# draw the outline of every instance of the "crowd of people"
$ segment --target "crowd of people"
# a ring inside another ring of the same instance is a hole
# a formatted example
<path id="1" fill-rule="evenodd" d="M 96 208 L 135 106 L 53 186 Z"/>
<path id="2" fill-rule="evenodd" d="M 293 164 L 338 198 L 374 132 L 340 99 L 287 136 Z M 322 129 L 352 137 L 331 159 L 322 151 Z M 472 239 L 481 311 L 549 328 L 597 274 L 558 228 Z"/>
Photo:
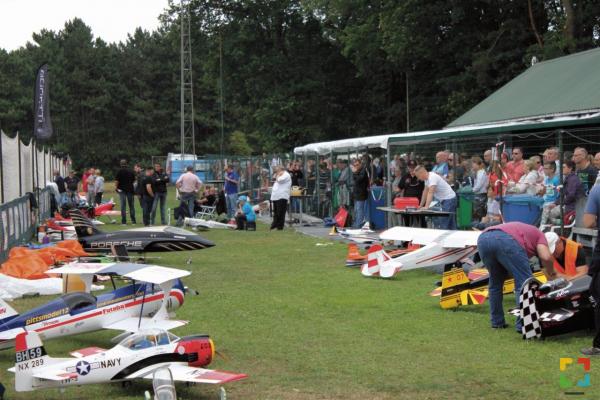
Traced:
<path id="1" fill-rule="evenodd" d="M 54 182 L 59 193 L 57 200 L 59 207 L 67 203 L 76 204 L 80 203 L 79 193 L 84 192 L 87 203 L 92 207 L 102 202 L 105 181 L 100 169 L 94 168 L 87 168 L 80 179 L 72 169 L 67 177 L 62 177 L 58 170 L 53 170 Z"/>
<path id="2" fill-rule="evenodd" d="M 542 155 L 534 155 L 525 159 L 523 149 L 515 146 L 510 153 L 497 149 L 485 151 L 481 157 L 454 154 L 447 150 L 436 153 L 436 163 L 428 167 L 411 160 L 407 161 L 397 156 L 390 167 L 396 178 L 391 185 L 395 196 L 410 196 L 420 198 L 420 207 L 429 208 L 433 201 L 437 200 L 440 210 L 456 214 L 457 193 L 470 195 L 473 202 L 472 226 L 481 229 L 501 223 L 499 197 L 520 194 L 535 196 L 543 199 L 543 211 L 539 225 L 560 225 L 560 220 L 565 214 L 574 213 L 578 201 L 585 198 L 597 180 L 600 163 L 600 153 L 592 158 L 584 147 L 576 147 L 573 152 L 564 152 L 563 163 L 559 163 L 559 150 L 555 147 L 547 148 Z M 456 229 L 456 221 L 452 216 L 449 220 L 439 217 L 435 224 L 437 228 Z M 559 170 L 562 164 L 563 184 L 559 182 Z M 408 171 L 402 171 L 404 165 Z"/>
<path id="3" fill-rule="evenodd" d="M 315 212 L 321 217 L 327 216 L 327 210 L 337 211 L 341 206 L 352 211 L 353 227 L 359 227 L 369 220 L 367 200 L 373 186 L 381 186 L 389 182 L 392 197 L 413 197 L 418 199 L 420 207 L 436 209 L 450 213 L 449 217 L 434 218 L 434 227 L 448 229 L 457 229 L 456 213 L 458 204 L 457 195 L 466 194 L 473 203 L 472 226 L 481 229 L 501 223 L 499 197 L 521 194 L 539 197 L 543 202 L 543 211 L 539 225 L 560 224 L 561 216 L 574 212 L 577 202 L 586 196 L 596 182 L 600 165 L 600 152 L 593 157 L 582 147 L 576 147 L 572 152 L 564 151 L 563 162 L 559 164 L 559 150 L 555 147 L 548 147 L 541 155 L 535 154 L 526 159 L 523 148 L 515 147 L 510 150 L 498 147 L 486 150 L 480 155 L 455 154 L 448 150 L 437 151 L 434 163 L 419 155 L 396 154 L 387 168 L 384 159 L 377 158 L 371 159 L 368 154 L 348 160 L 340 158 L 334 163 L 328 158 L 323 157 L 319 160 L 309 159 L 304 165 L 299 161 L 289 161 L 287 168 L 292 178 L 292 186 L 304 186 L 308 198 L 306 210 Z M 561 185 L 558 181 L 562 164 L 563 183 L 562 198 L 559 194 Z M 292 198 L 292 210 L 296 210 L 299 199 Z"/>

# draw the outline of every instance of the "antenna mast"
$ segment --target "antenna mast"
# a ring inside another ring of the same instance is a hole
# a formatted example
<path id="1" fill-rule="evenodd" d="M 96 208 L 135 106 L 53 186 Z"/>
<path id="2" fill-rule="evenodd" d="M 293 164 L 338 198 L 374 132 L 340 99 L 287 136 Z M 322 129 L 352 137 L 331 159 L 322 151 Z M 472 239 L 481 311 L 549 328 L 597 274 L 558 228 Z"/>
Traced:
<path id="1" fill-rule="evenodd" d="M 194 112 L 193 103 L 192 57 L 191 39 L 190 34 L 190 22 L 191 16 L 188 1 L 184 0 L 180 0 L 180 4 L 181 58 L 181 89 L 180 98 L 181 102 L 180 109 L 181 125 L 180 123 L 181 143 L 181 155 L 183 161 L 186 153 L 195 156 Z"/>

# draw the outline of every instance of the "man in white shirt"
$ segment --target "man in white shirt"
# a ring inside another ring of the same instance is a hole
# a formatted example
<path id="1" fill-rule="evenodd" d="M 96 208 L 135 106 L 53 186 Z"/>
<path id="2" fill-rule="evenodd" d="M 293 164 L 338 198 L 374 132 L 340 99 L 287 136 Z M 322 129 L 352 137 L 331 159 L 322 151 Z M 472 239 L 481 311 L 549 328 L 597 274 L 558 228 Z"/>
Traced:
<path id="1" fill-rule="evenodd" d="M 275 167 L 274 177 L 275 181 L 272 190 L 271 197 L 271 201 L 273 205 L 273 220 L 270 229 L 283 230 L 285 222 L 285 217 L 288 201 L 290 197 L 291 185 L 291 176 L 285 169 L 283 165 L 280 164 Z"/>
<path id="2" fill-rule="evenodd" d="M 176 186 L 179 191 L 181 201 L 185 203 L 188 209 L 189 217 L 194 217 L 194 208 L 196 196 L 202 185 L 202 181 L 194 174 L 192 166 L 188 166 L 185 173 L 180 176 L 176 182 Z"/>
<path id="3" fill-rule="evenodd" d="M 417 178 L 425 183 L 425 189 L 422 196 L 420 208 L 425 209 L 429 208 L 434 198 L 440 202 L 442 211 L 452 213 L 448 216 L 434 218 L 434 227 L 438 229 L 457 230 L 456 219 L 457 198 L 455 193 L 451 187 L 442 177 L 435 173 L 427 171 L 423 166 L 420 165 L 415 168 L 415 174 Z"/>

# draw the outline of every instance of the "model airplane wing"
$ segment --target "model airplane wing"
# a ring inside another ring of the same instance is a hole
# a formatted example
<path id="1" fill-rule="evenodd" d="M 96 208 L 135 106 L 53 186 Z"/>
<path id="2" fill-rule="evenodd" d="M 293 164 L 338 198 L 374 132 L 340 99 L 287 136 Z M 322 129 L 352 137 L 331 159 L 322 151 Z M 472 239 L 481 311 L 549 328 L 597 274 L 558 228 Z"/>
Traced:
<path id="1" fill-rule="evenodd" d="M 412 242 L 413 244 L 424 245 L 436 242 L 447 248 L 462 248 L 470 246 L 476 246 L 480 232 L 476 231 L 454 231 L 446 230 L 403 227 L 398 226 L 388 229 L 380 234 L 380 240 L 403 241 Z"/>
<path id="2" fill-rule="evenodd" d="M 108 324 L 103 326 L 104 329 L 108 329 L 117 330 L 134 333 L 141 329 L 158 328 L 166 330 L 171 330 L 188 324 L 188 321 L 167 319 L 159 319 L 147 317 L 132 317 L 123 319 L 114 323 Z"/>
<path id="3" fill-rule="evenodd" d="M 59 268 L 51 269 L 52 273 L 69 274 L 80 275 L 86 286 L 87 293 L 91 287 L 93 276 L 99 274 L 117 274 L 134 280 L 161 285 L 192 274 L 188 271 L 153 265 L 126 262 L 108 263 L 91 263 L 73 262 Z"/>
<path id="4" fill-rule="evenodd" d="M 211 384 L 222 384 L 243 379 L 248 375 L 231 372 L 192 367 L 180 364 L 171 364 L 169 368 L 172 374 L 173 380 L 187 382 Z M 154 369 L 148 370 L 145 369 L 133 374 L 129 375 L 126 379 L 144 378 L 149 379 L 153 378 Z"/>
<path id="5" fill-rule="evenodd" d="M 9 340 L 14 340 L 19 333 L 25 332 L 25 329 L 18 327 L 20 328 L 16 328 L 1 332 L 0 333 L 0 341 Z"/>
<path id="6" fill-rule="evenodd" d="M 161 285 L 166 282 L 185 277 L 192 273 L 188 271 L 153 265 L 146 265 L 142 268 L 139 268 L 130 272 L 120 274 L 120 275 L 139 281 Z"/>

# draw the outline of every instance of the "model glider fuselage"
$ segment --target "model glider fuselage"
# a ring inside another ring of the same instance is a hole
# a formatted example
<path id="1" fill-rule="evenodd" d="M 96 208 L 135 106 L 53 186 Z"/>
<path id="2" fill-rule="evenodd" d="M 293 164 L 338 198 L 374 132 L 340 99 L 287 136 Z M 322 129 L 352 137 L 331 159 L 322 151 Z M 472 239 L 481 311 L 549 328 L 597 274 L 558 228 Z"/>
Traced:
<path id="1" fill-rule="evenodd" d="M 136 228 L 111 232 L 101 232 L 93 225 L 92 221 L 83 215 L 80 210 L 72 209 L 70 213 L 79 241 L 85 250 L 90 252 L 109 251 L 115 246 L 124 246 L 128 252 L 150 252 L 196 250 L 214 246 L 214 243 L 192 232 L 179 228 L 167 226 Z"/>
<path id="2" fill-rule="evenodd" d="M 101 232 L 86 236 L 82 236 L 78 234 L 78 239 L 86 251 L 111 251 L 112 246 L 121 245 L 125 246 L 128 252 L 152 252 L 171 251 L 194 250 L 201 249 L 214 246 L 214 243 L 188 231 L 178 228 L 177 227 L 157 227 L 141 228 L 104 233 Z"/>
<path id="3" fill-rule="evenodd" d="M 141 331 L 127 337 L 114 347 L 107 350 L 95 347 L 80 349 L 70 353 L 76 358 L 53 358 L 48 356 L 38 335 L 34 332 L 22 333 L 17 337 L 15 345 L 15 367 L 10 370 L 15 373 L 15 387 L 17 391 L 29 391 L 38 389 L 97 384 L 144 378 L 151 379 L 154 371 L 158 368 L 165 366 L 172 370 L 174 380 L 191 382 L 220 384 L 245 378 L 244 374 L 217 371 L 201 368 L 210 364 L 214 356 L 214 345 L 211 339 L 206 335 L 191 336 L 180 338 L 164 330 L 158 329 L 151 329 Z"/>
<path id="4" fill-rule="evenodd" d="M 147 283 L 137 283 L 119 288 L 109 293 L 102 294 L 97 297 L 85 292 L 74 292 L 63 295 L 42 306 L 33 309 L 25 313 L 0 320 L 0 350 L 12 347 L 16 336 L 25 330 L 38 332 L 42 338 L 48 339 L 105 329 L 110 329 L 115 324 L 126 319 L 152 315 L 159 310 L 163 302 L 164 295 L 160 286 Z M 181 280 L 177 280 L 169 292 L 169 297 L 166 304 L 169 311 L 173 311 L 181 306 L 184 301 L 184 287 Z"/>

